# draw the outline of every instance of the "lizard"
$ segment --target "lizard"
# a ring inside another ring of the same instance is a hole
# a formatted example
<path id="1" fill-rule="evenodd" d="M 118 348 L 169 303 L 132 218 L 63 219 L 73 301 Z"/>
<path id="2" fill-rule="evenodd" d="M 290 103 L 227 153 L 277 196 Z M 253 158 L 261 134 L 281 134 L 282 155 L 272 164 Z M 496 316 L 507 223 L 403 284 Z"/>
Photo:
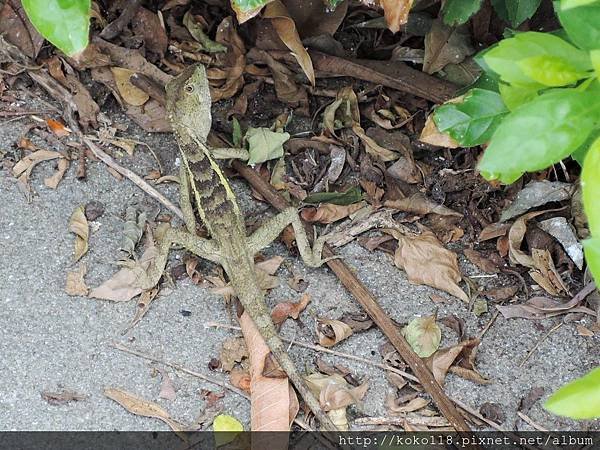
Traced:
<path id="1" fill-rule="evenodd" d="M 253 256 L 261 249 L 269 245 L 290 224 L 295 232 L 297 245 L 303 260 L 308 266 L 318 267 L 327 261 L 320 258 L 325 241 L 322 237 L 315 239 L 312 249 L 296 208 L 291 207 L 268 220 L 248 237 L 244 220 L 232 189 L 218 163 L 217 158 L 206 143 L 211 127 L 211 99 L 207 76 L 203 64 L 189 66 L 166 85 L 166 104 L 167 114 L 180 151 L 180 206 L 184 217 L 185 229 L 171 228 L 158 240 L 158 251 L 152 266 L 146 275 L 143 288 L 152 287 L 158 283 L 166 265 L 169 250 L 172 244 L 180 245 L 200 257 L 215 262 L 223 267 L 240 302 L 253 321 L 272 354 L 319 421 L 322 428 L 329 431 L 338 431 L 295 367 L 272 321 L 256 276 Z M 194 204 L 202 222 L 210 235 L 210 239 L 197 237 Z"/>

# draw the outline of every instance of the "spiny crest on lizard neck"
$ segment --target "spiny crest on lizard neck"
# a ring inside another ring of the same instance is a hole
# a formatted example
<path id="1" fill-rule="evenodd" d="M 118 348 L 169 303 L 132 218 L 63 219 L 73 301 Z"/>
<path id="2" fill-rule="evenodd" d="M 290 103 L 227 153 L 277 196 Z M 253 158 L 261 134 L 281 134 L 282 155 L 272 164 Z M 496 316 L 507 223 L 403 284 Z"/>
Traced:
<path id="1" fill-rule="evenodd" d="M 203 65 L 199 64 L 188 67 L 179 75 L 166 84 L 167 100 L 167 113 L 174 130 L 179 135 L 183 134 L 192 135 L 204 143 L 210 130 L 211 119 L 211 104 L 209 87 L 205 69 Z"/>

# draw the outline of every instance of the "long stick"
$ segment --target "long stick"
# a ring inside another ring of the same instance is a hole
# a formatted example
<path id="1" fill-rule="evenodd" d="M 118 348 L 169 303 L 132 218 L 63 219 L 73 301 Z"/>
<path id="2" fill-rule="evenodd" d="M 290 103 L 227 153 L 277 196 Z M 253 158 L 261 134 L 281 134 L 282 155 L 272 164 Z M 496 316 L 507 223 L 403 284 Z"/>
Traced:
<path id="1" fill-rule="evenodd" d="M 328 266 L 336 275 L 342 283 L 360 304 L 393 345 L 415 374 L 426 391 L 430 395 L 442 414 L 457 431 L 470 431 L 469 427 L 462 416 L 437 382 L 423 361 L 411 348 L 392 321 L 378 303 L 376 299 L 343 261 L 339 259 L 334 259 L 327 262 Z M 232 165 L 270 204 L 280 211 L 289 206 L 286 200 L 271 186 L 260 177 L 253 169 L 239 161 L 235 160 Z M 323 258 L 335 256 L 331 248 L 326 245 L 323 251 Z"/>

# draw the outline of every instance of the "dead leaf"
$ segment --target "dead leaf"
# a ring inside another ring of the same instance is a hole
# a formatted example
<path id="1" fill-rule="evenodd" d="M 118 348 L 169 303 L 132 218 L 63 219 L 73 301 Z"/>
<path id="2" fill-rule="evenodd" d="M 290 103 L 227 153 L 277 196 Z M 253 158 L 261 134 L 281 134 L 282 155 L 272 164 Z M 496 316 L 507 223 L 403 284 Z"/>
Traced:
<path id="1" fill-rule="evenodd" d="M 329 203 L 320 204 L 317 208 L 312 207 L 304 208 L 300 213 L 302 218 L 308 222 L 312 223 L 317 222 L 326 224 L 335 222 L 349 216 L 362 208 L 366 205 L 366 202 L 360 202 L 348 205 L 336 205 Z"/>
<path id="2" fill-rule="evenodd" d="M 475 360 L 477 351 L 479 347 L 480 341 L 479 339 L 470 339 L 462 343 L 464 343 L 459 356 L 457 359 L 457 364 L 450 367 L 449 371 L 465 379 L 480 384 L 488 384 L 492 382 L 489 379 L 480 374 L 475 367 Z"/>
<path id="3" fill-rule="evenodd" d="M 133 317 L 127 327 L 123 330 L 121 334 L 124 335 L 141 321 L 150 308 L 153 301 L 157 296 L 160 290 L 157 286 L 153 288 L 142 292 L 138 299 L 136 303 L 135 312 Z"/>
<path id="4" fill-rule="evenodd" d="M 572 299 L 565 303 L 545 297 L 533 297 L 521 304 L 501 305 L 495 306 L 505 318 L 522 318 L 535 320 L 542 319 L 575 312 L 587 314 L 593 316 L 597 316 L 594 311 L 586 307 L 580 305 L 582 299 L 576 296 Z"/>
<path id="5" fill-rule="evenodd" d="M 283 323 L 289 316 L 294 319 L 298 319 L 299 315 L 306 307 L 310 301 L 310 297 L 309 294 L 304 294 L 299 302 L 282 302 L 277 304 L 273 309 L 271 313 L 271 319 L 275 325 Z"/>
<path id="6" fill-rule="evenodd" d="M 558 182 L 551 182 L 546 179 L 541 181 L 533 181 L 529 183 L 519 191 L 514 201 L 502 213 L 500 221 L 504 222 L 514 217 L 519 216 L 525 213 L 529 210 L 548 203 L 555 202 L 559 202 L 570 199 L 575 189 L 573 184 Z"/>
<path id="7" fill-rule="evenodd" d="M 558 241 L 575 264 L 581 271 L 583 267 L 583 248 L 576 236 L 572 226 L 570 225 L 565 217 L 559 216 L 542 221 L 538 223 L 539 228 L 554 237 Z"/>
<path id="8" fill-rule="evenodd" d="M 509 250 L 508 254 L 510 262 L 513 264 L 519 264 L 530 268 L 534 268 L 535 264 L 531 256 L 520 250 L 521 244 L 527 230 L 527 222 L 531 219 L 549 211 L 537 211 L 535 212 L 531 212 L 520 217 L 513 223 L 509 230 L 508 238 Z"/>
<path id="9" fill-rule="evenodd" d="M 417 192 L 409 197 L 401 199 L 393 200 L 384 202 L 384 206 L 402 211 L 420 215 L 435 214 L 447 216 L 463 217 L 463 215 L 453 210 L 435 202 L 421 193 Z"/>
<path id="10" fill-rule="evenodd" d="M 31 174 L 35 166 L 41 162 L 64 157 L 61 153 L 55 151 L 43 150 L 38 150 L 24 157 L 16 163 L 12 169 L 13 176 L 15 176 L 18 180 L 25 192 L 30 192 L 31 189 L 29 184 Z"/>
<path id="11" fill-rule="evenodd" d="M 460 147 L 460 144 L 448 135 L 439 131 L 433 119 L 433 114 L 430 114 L 427 118 L 424 127 L 421 132 L 419 139 L 420 141 L 431 145 L 436 146 L 454 149 Z"/>
<path id="12" fill-rule="evenodd" d="M 506 300 L 511 298 L 515 296 L 519 290 L 519 286 L 505 286 L 507 287 L 494 288 L 482 291 L 482 295 L 492 300 L 497 301 Z"/>
<path id="13" fill-rule="evenodd" d="M 465 330 L 465 323 L 463 319 L 453 314 L 440 318 L 439 322 L 456 332 L 459 340 L 463 338 Z"/>
<path id="14" fill-rule="evenodd" d="M 402 405 L 398 405 L 396 401 L 393 397 L 388 397 L 388 399 L 386 402 L 386 406 L 390 413 L 394 415 L 404 414 L 408 412 L 411 412 L 419 410 L 427 406 L 431 402 L 426 399 L 421 397 L 417 397 L 412 399 L 407 403 Z"/>
<path id="15" fill-rule="evenodd" d="M 84 278 L 87 271 L 87 268 L 85 264 L 81 264 L 78 269 L 73 271 L 68 271 L 66 279 L 65 292 L 71 296 L 87 296 L 89 289 L 85 282 Z"/>
<path id="16" fill-rule="evenodd" d="M 236 364 L 249 356 L 247 348 L 245 344 L 244 338 L 238 337 L 232 337 L 225 340 L 223 343 L 219 358 L 222 364 L 222 369 L 227 372 L 230 372 Z"/>
<path id="17" fill-rule="evenodd" d="M 411 321 L 407 326 L 402 329 L 402 334 L 413 350 L 418 355 L 423 358 L 430 356 L 437 350 L 441 341 L 441 331 L 436 322 L 436 314 L 429 316 L 416 318 Z"/>
<path id="18" fill-rule="evenodd" d="M 168 400 L 175 400 L 176 396 L 176 392 L 171 379 L 165 369 L 157 367 L 156 370 L 160 373 L 161 377 L 161 383 L 160 388 L 159 397 Z"/>
<path id="19" fill-rule="evenodd" d="M 47 187 L 52 189 L 56 189 L 58 185 L 64 176 L 64 175 L 69 167 L 69 161 L 65 158 L 59 158 L 58 160 L 57 169 L 53 175 L 44 179 L 44 183 Z"/>
<path id="20" fill-rule="evenodd" d="M 136 415 L 159 419 L 168 425 L 173 431 L 178 432 L 185 431 L 186 426 L 170 417 L 168 412 L 156 403 L 144 399 L 136 396 L 123 390 L 115 388 L 105 388 L 104 395 L 118 403 L 128 411 Z"/>
<path id="21" fill-rule="evenodd" d="M 136 13 L 131 22 L 132 29 L 135 35 L 142 37 L 146 48 L 152 52 L 162 57 L 166 51 L 168 46 L 168 38 L 166 32 L 161 23 L 159 16 L 155 13 L 143 7 L 138 7 Z"/>
<path id="22" fill-rule="evenodd" d="M 146 103 L 150 98 L 148 94 L 144 91 L 135 86 L 130 81 L 130 77 L 136 72 L 118 67 L 111 67 L 111 71 L 113 75 L 117 88 L 124 101 L 133 106 L 140 106 Z"/>
<path id="23" fill-rule="evenodd" d="M 529 273 L 533 280 L 551 295 L 558 296 L 564 293 L 570 295 L 567 287 L 562 279 L 561 275 L 557 271 L 549 251 L 545 249 L 532 248 L 532 260 L 534 264 L 534 268 Z"/>
<path id="24" fill-rule="evenodd" d="M 366 382 L 356 387 L 352 388 L 347 384 L 335 383 L 332 382 L 325 385 L 325 386 L 320 393 L 320 403 L 322 404 L 325 411 L 329 411 L 344 408 L 353 404 L 358 404 L 365 394 L 369 386 Z"/>
<path id="25" fill-rule="evenodd" d="M 580 336 L 591 337 L 592 337 L 596 334 L 594 332 L 584 326 L 580 324 L 576 324 L 576 328 L 577 332 Z"/>
<path id="26" fill-rule="evenodd" d="M 41 394 L 42 398 L 51 405 L 60 405 L 67 404 L 74 401 L 83 401 L 89 397 L 86 395 L 80 394 L 71 390 L 63 389 L 57 392 L 43 391 Z"/>
<path id="27" fill-rule="evenodd" d="M 472 263 L 481 270 L 486 273 L 490 273 L 491 274 L 500 272 L 500 268 L 488 257 L 487 257 L 480 252 L 472 249 L 467 248 L 463 249 L 463 253 L 469 260 Z"/>
<path id="28" fill-rule="evenodd" d="M 215 40 L 219 43 L 225 45 L 229 50 L 225 53 L 220 53 L 216 54 L 215 58 L 225 70 L 225 75 L 224 82 L 219 82 L 218 86 L 211 85 L 211 98 L 213 103 L 223 99 L 231 98 L 234 95 L 244 86 L 244 80 L 243 76 L 246 65 L 245 53 L 246 53 L 244 42 L 239 35 L 231 17 L 226 17 L 218 26 Z M 210 69 L 206 72 L 210 81 L 211 79 L 211 71 Z"/>
<path id="29" fill-rule="evenodd" d="M 290 50 L 296 59 L 312 85 L 315 86 L 315 76 L 312 61 L 301 40 L 293 20 L 290 16 L 285 5 L 278 0 L 274 0 L 267 5 L 263 14 L 263 18 L 270 19 L 271 23 L 282 41 Z"/>
<path id="30" fill-rule="evenodd" d="M 196 268 L 199 262 L 198 258 L 194 257 L 189 257 L 184 260 L 185 270 L 192 283 L 197 285 L 201 283 L 204 279 L 203 275 Z"/>
<path id="31" fill-rule="evenodd" d="M 319 344 L 325 347 L 331 347 L 353 334 L 352 329 L 346 324 L 338 320 L 324 319 L 317 319 L 317 333 L 319 341 Z"/>
<path id="32" fill-rule="evenodd" d="M 520 400 L 518 407 L 518 411 L 528 412 L 531 408 L 545 393 L 545 387 L 533 387 L 527 391 L 526 395 Z"/>
<path id="33" fill-rule="evenodd" d="M 511 225 L 505 223 L 497 222 L 486 226 L 481 232 L 478 237 L 478 241 L 481 242 L 503 236 L 509 231 Z"/>
<path id="34" fill-rule="evenodd" d="M 399 31 L 402 25 L 406 24 L 408 19 L 408 15 L 413 3 L 413 0 L 379 0 L 380 5 L 384 10 L 384 16 L 389 30 L 393 33 L 395 33 Z"/>
<path id="35" fill-rule="evenodd" d="M 423 71 L 427 73 L 432 74 L 441 70 L 448 64 L 457 64 L 463 61 L 465 57 L 473 54 L 474 50 L 471 45 L 468 30 L 464 25 L 456 28 L 445 25 L 440 17 L 432 22 L 431 28 L 425 37 L 425 51 L 423 67 Z"/>
<path id="36" fill-rule="evenodd" d="M 496 403 L 486 402 L 482 404 L 479 411 L 481 415 L 487 419 L 492 421 L 498 424 L 502 424 L 505 420 L 505 416 L 500 405 Z"/>
<path id="37" fill-rule="evenodd" d="M 439 385 L 443 386 L 447 372 L 458 356 L 462 352 L 467 342 L 462 342 L 454 346 L 438 350 L 432 355 L 427 358 L 425 362 L 431 371 Z"/>
<path id="38" fill-rule="evenodd" d="M 229 379 L 232 385 L 241 389 L 250 394 L 251 392 L 251 377 L 249 371 L 238 366 L 236 366 L 231 370 Z"/>
<path id="39" fill-rule="evenodd" d="M 0 33 L 6 40 L 20 49 L 24 54 L 33 59 L 36 58 L 45 40 L 36 30 L 29 20 L 20 0 L 9 0 L 4 2 L 2 9 L 0 11 Z"/>
<path id="40" fill-rule="evenodd" d="M 465 302 L 469 302 L 469 298 L 457 284 L 462 278 L 458 266 L 456 254 L 444 248 L 432 232 L 424 230 L 420 235 L 408 237 L 401 234 L 394 230 L 386 230 L 398 240 L 398 247 L 394 256 L 394 262 L 397 267 L 405 271 L 410 282 L 418 284 L 425 284 L 443 290 Z"/>
<path id="41" fill-rule="evenodd" d="M 52 133 L 58 137 L 62 137 L 67 136 L 70 134 L 70 130 L 67 129 L 64 124 L 63 124 L 59 121 L 52 119 L 48 118 L 50 119 L 46 119 L 46 124 Z"/>
<path id="42" fill-rule="evenodd" d="M 69 221 L 69 231 L 76 235 L 74 249 L 74 261 L 77 262 L 88 250 L 89 228 L 88 222 L 84 210 L 84 204 L 75 209 Z"/>

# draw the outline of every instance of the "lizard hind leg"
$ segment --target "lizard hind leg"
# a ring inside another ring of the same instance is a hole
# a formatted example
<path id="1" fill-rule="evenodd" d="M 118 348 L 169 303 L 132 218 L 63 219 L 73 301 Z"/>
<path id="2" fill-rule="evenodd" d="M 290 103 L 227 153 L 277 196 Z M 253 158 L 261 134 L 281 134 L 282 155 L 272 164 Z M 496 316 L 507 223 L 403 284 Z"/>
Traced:
<path id="1" fill-rule="evenodd" d="M 248 238 L 248 247 L 252 255 L 271 244 L 288 225 L 292 225 L 295 233 L 296 243 L 303 261 L 308 266 L 317 268 L 329 260 L 337 257 L 322 259 L 321 255 L 326 238 L 323 236 L 316 238 L 312 247 L 311 246 L 306 231 L 297 211 L 294 207 L 289 207 L 284 210 L 275 216 L 269 219 Z"/>

